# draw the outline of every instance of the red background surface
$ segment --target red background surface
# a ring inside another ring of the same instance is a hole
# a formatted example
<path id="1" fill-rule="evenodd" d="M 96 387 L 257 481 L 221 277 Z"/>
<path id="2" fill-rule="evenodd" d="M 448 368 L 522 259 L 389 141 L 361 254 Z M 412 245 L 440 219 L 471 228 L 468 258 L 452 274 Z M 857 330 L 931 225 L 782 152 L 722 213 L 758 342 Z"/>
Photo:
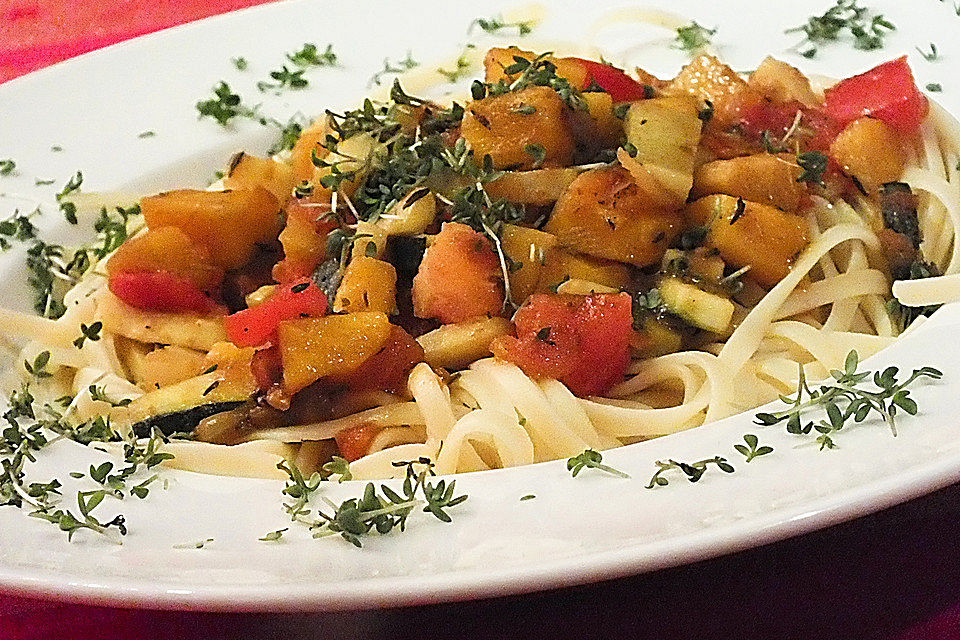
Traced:
<path id="1" fill-rule="evenodd" d="M 0 593 L 0 640 L 166 638 L 214 640 L 233 638 L 355 638 L 585 638 L 872 638 L 892 640 L 960 640 L 960 487 L 955 486 L 876 515 L 774 545 L 684 567 L 588 586 L 516 597 L 424 607 L 322 615 L 236 615 L 140 611 L 76 605 Z M 260 3 L 266 0 L 0 0 L 0 82 L 98 47 L 180 23 Z"/>

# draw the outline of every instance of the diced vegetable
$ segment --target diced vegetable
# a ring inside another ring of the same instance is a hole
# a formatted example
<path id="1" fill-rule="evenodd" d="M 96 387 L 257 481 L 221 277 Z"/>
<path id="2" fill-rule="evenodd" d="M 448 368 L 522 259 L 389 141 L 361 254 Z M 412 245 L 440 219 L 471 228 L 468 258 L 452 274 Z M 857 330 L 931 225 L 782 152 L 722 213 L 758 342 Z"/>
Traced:
<path id="1" fill-rule="evenodd" d="M 286 392 L 292 394 L 322 378 L 332 376 L 345 376 L 355 371 L 384 346 L 391 332 L 391 326 L 385 313 L 362 312 L 349 314 L 290 320 L 282 322 L 278 325 L 279 347 L 283 369 L 283 385 Z"/>
<path id="2" fill-rule="evenodd" d="M 624 136 L 622 120 L 616 117 L 613 111 L 614 101 L 610 94 L 603 92 L 587 92 L 582 94 L 582 98 L 587 108 L 582 111 L 578 110 L 570 113 L 569 118 L 572 133 L 576 144 L 578 157 L 592 158 L 602 149 L 608 149 L 616 147 L 621 143 Z"/>
<path id="3" fill-rule="evenodd" d="M 276 161 L 271 158 L 265 158 L 253 156 L 240 152 L 231 160 L 228 173 L 223 180 L 223 188 L 233 190 L 261 187 L 271 192 L 278 202 L 285 202 L 290 196 L 293 189 L 297 182 L 290 165 Z"/>
<path id="4" fill-rule="evenodd" d="M 842 80 L 824 91 L 825 112 L 842 126 L 864 116 L 869 116 L 884 122 L 905 135 L 915 135 L 929 108 L 927 100 L 918 89 L 905 56 L 881 64 L 864 73 Z"/>
<path id="5" fill-rule="evenodd" d="M 644 85 L 628 75 L 622 70 L 607 64 L 579 58 L 575 58 L 586 70 L 586 81 L 582 88 L 594 83 L 610 96 L 613 102 L 631 102 L 641 100 L 648 97 Z"/>
<path id="6" fill-rule="evenodd" d="M 241 347 L 257 346 L 270 342 L 276 342 L 276 328 L 281 321 L 302 317 L 316 317 L 324 315 L 327 308 L 327 297 L 311 280 L 305 279 L 298 282 L 278 286 L 270 296 L 256 306 L 236 312 L 224 319 L 225 328 L 230 341 Z"/>
<path id="7" fill-rule="evenodd" d="M 494 84 L 502 80 L 508 84 L 517 78 L 517 74 L 507 75 L 503 71 L 515 63 L 515 58 L 519 57 L 531 61 L 536 58 L 537 54 L 514 47 L 502 48 L 494 47 L 489 50 L 484 59 L 485 81 Z M 546 59 L 555 65 L 557 75 L 568 80 L 571 86 L 579 90 L 585 88 L 589 83 L 587 68 L 576 58 L 547 56 Z"/>
<path id="8" fill-rule="evenodd" d="M 580 279 L 571 279 L 564 282 L 557 287 L 557 293 L 561 294 L 578 295 L 588 295 L 601 293 L 606 294 L 612 294 L 619 293 L 619 289 Z"/>
<path id="9" fill-rule="evenodd" d="M 621 167 L 610 167 L 587 171 L 577 178 L 557 203 L 544 230 L 556 236 L 561 245 L 574 251 L 594 256 L 645 266 L 657 262 L 680 230 L 681 218 L 676 213 L 652 210 L 647 199 L 627 171 Z"/>
<path id="10" fill-rule="evenodd" d="M 291 282 L 310 275 L 326 256 L 326 241 L 328 233 L 337 226 L 336 220 L 331 216 L 326 215 L 327 208 L 308 201 L 291 199 L 285 208 L 286 220 L 284 228 L 278 235 L 285 257 L 273 267 L 273 277 L 278 282 Z"/>
<path id="11" fill-rule="evenodd" d="M 436 217 L 436 198 L 431 192 L 424 193 L 423 189 L 415 189 L 387 212 L 381 215 L 374 225 L 379 228 L 388 236 L 411 236 L 423 233 Z"/>
<path id="12" fill-rule="evenodd" d="M 556 248 L 546 252 L 546 258 L 541 273 L 537 291 L 541 293 L 549 293 L 556 292 L 558 287 L 564 282 L 572 280 L 579 280 L 591 282 L 619 290 L 623 289 L 629 281 L 629 272 L 626 266 L 616 262 L 595 258 L 589 256 L 572 254 Z"/>
<path id="13" fill-rule="evenodd" d="M 736 123 L 740 106 L 762 99 L 739 75 L 712 55 L 703 54 L 699 56 L 685 66 L 680 72 L 663 90 L 663 95 L 672 95 L 687 94 L 692 95 L 702 101 L 709 101 L 713 108 L 713 117 L 710 123 L 722 129 Z"/>
<path id="14" fill-rule="evenodd" d="M 330 116 L 326 115 L 315 120 L 312 124 L 302 131 L 293 148 L 290 155 L 290 164 L 295 185 L 302 181 L 309 180 L 313 177 L 315 167 L 312 161 L 312 155 L 316 155 L 317 159 L 324 159 L 329 152 L 323 145 L 326 135 L 331 134 Z"/>
<path id="15" fill-rule="evenodd" d="M 694 285 L 673 277 L 668 277 L 661 280 L 659 287 L 660 296 L 666 309 L 691 325 L 715 333 L 724 333 L 729 326 L 734 310 L 734 305 L 729 299 L 703 290 Z"/>
<path id="16" fill-rule="evenodd" d="M 147 311 L 176 313 L 187 312 L 206 314 L 222 311 L 221 307 L 205 294 L 192 282 L 186 278 L 162 271 L 150 272 L 121 272 L 112 274 L 108 281 L 108 287 L 111 293 L 130 306 Z"/>
<path id="17" fill-rule="evenodd" d="M 853 121 L 844 128 L 830 146 L 830 155 L 840 166 L 846 174 L 854 177 L 867 192 L 875 192 L 881 185 L 899 179 L 903 172 L 906 162 L 904 148 L 897 131 L 882 121 L 874 118 L 865 117 Z"/>
<path id="18" fill-rule="evenodd" d="M 512 327 L 508 320 L 498 317 L 491 317 L 444 325 L 417 338 L 417 341 L 423 349 L 424 360 L 433 367 L 454 370 L 461 369 L 478 359 L 490 355 L 490 345 L 493 340 L 510 332 Z"/>
<path id="19" fill-rule="evenodd" d="M 635 356 L 641 358 L 651 358 L 679 351 L 682 347 L 682 337 L 679 332 L 651 314 L 646 314 L 639 321 L 640 328 L 638 344 L 632 350 Z"/>
<path id="20" fill-rule="evenodd" d="M 229 191 L 201 191 L 188 189 L 168 192 L 142 198 L 140 204 L 144 219 L 149 229 L 171 225 L 182 230 L 196 243 L 206 247 L 214 264 L 226 269 L 240 268 L 251 258 L 258 243 L 265 243 L 276 239 L 280 224 L 279 207 L 276 199 L 269 191 L 259 188 Z"/>
<path id="21" fill-rule="evenodd" d="M 507 224 L 503 228 L 501 242 L 504 253 L 510 261 L 510 277 L 511 292 L 515 302 L 521 303 L 537 289 L 547 252 L 554 247 L 557 241 L 556 237 L 548 233 L 531 228 Z"/>
<path id="22" fill-rule="evenodd" d="M 820 102 L 817 96 L 812 90 L 809 79 L 800 71 L 791 65 L 768 56 L 761 63 L 749 76 L 748 85 L 767 99 L 780 103 L 797 102 L 809 108 L 819 107 Z"/>
<path id="23" fill-rule="evenodd" d="M 795 257 L 807 244 L 808 225 L 804 219 L 769 206 L 745 201 L 726 195 L 715 195 L 702 198 L 688 205 L 684 212 L 692 225 L 707 225 L 706 245 L 718 249 L 725 262 L 736 269 L 751 266 L 746 276 L 767 287 L 773 286 L 786 276 Z"/>
<path id="24" fill-rule="evenodd" d="M 340 456 L 349 462 L 352 462 L 366 455 L 373 440 L 383 428 L 376 425 L 362 424 L 339 431 L 336 435 L 335 439 Z"/>
<path id="25" fill-rule="evenodd" d="M 723 160 L 718 160 L 701 165 L 695 172 L 691 197 L 696 198 L 712 194 L 724 194 L 759 203 L 771 205 L 792 213 L 796 211 L 805 192 L 802 184 L 797 181 L 802 172 L 794 157 L 787 155 L 758 154 Z"/>
<path id="26" fill-rule="evenodd" d="M 215 343 L 227 340 L 222 316 L 208 316 L 144 311 L 128 305 L 114 295 L 108 293 L 99 297 L 96 317 L 102 322 L 104 331 L 144 343 L 173 344 L 209 352 Z"/>
<path id="27" fill-rule="evenodd" d="M 175 227 L 160 227 L 152 229 L 148 229 L 124 242 L 108 260 L 105 267 L 108 274 L 150 272 L 163 271 L 190 282 L 203 292 L 214 292 L 223 280 L 223 269 L 211 263 L 209 254 L 203 246 L 196 243 L 186 233 Z"/>
<path id="28" fill-rule="evenodd" d="M 461 134 L 471 149 L 478 164 L 484 156 L 490 155 L 495 168 L 532 169 L 541 166 L 561 166 L 569 164 L 572 157 L 573 141 L 566 119 L 566 107 L 554 90 L 548 87 L 534 86 L 522 90 L 471 102 L 468 106 L 461 125 Z M 535 144 L 542 152 L 542 158 L 530 153 L 530 149 Z"/>
<path id="29" fill-rule="evenodd" d="M 526 373 L 534 377 L 547 377 L 559 379 L 577 396 L 601 395 L 613 385 L 621 380 L 629 360 L 629 342 L 632 329 L 631 299 L 628 294 L 598 294 L 584 297 L 539 294 L 532 297 L 529 303 L 518 311 L 515 317 L 517 337 L 505 336 L 496 339 L 491 347 L 497 357 L 515 363 Z"/>
<path id="30" fill-rule="evenodd" d="M 681 206 L 686 200 L 692 184 L 694 159 L 700 136 L 701 126 L 695 100 L 681 96 L 669 98 L 657 98 L 634 103 L 627 112 L 624 124 L 627 140 L 636 149 L 635 160 L 671 195 L 673 206 Z"/>
<path id="31" fill-rule="evenodd" d="M 692 250 L 669 249 L 664 256 L 661 267 L 661 272 L 687 274 L 701 280 L 716 282 L 722 279 L 725 267 L 725 263 L 715 248 L 698 247 Z"/>
<path id="32" fill-rule="evenodd" d="M 338 313 L 344 312 L 375 311 L 392 314 L 396 307 L 396 285 L 397 275 L 394 266 L 389 262 L 365 256 L 354 256 L 347 267 L 337 292 L 334 304 L 334 311 Z"/>
<path id="33" fill-rule="evenodd" d="M 367 169 L 373 164 L 373 160 L 385 153 L 384 145 L 379 142 L 369 133 L 358 133 L 339 142 L 336 147 L 336 151 L 328 154 L 322 159 L 328 164 L 335 165 L 338 172 L 342 174 L 352 174 L 352 177 L 345 178 L 339 183 L 338 191 L 349 197 L 353 195 L 365 177 Z M 322 185 L 325 176 L 333 175 L 334 171 L 332 166 L 315 167 L 310 183 L 313 185 L 313 193 L 315 198 L 328 200 L 332 190 Z"/>
<path id="34" fill-rule="evenodd" d="M 388 239 L 388 235 L 384 229 L 377 224 L 365 221 L 359 221 L 355 229 L 354 240 L 351 252 L 351 260 L 359 257 L 380 258 L 384 255 Z"/>
<path id="35" fill-rule="evenodd" d="M 556 202 L 581 171 L 575 168 L 567 167 L 555 167 L 528 171 L 507 171 L 499 178 L 486 184 L 485 189 L 490 197 L 495 200 L 502 198 L 514 203 L 537 205 L 551 205 Z"/>
<path id="36" fill-rule="evenodd" d="M 208 368 L 204 352 L 175 345 L 168 345 L 149 352 L 142 357 L 141 367 L 144 375 L 138 382 L 144 389 L 157 389 L 168 386 L 199 375 Z"/>
<path id="37" fill-rule="evenodd" d="M 405 391 L 408 374 L 417 363 L 424 361 L 424 350 L 418 342 L 399 326 L 391 325 L 388 336 L 382 348 L 363 363 L 353 372 L 346 376 L 332 376 L 331 380 L 347 385 L 353 391 L 379 390 L 394 393 L 399 393 Z"/>
<path id="38" fill-rule="evenodd" d="M 426 249 L 417 274 L 414 279 L 412 292 L 415 315 L 421 318 L 435 318 L 444 323 L 458 322 L 482 316 L 499 315 L 503 302 L 502 273 L 499 261 L 487 238 L 465 225 L 457 223 L 444 223 L 440 232 Z"/>

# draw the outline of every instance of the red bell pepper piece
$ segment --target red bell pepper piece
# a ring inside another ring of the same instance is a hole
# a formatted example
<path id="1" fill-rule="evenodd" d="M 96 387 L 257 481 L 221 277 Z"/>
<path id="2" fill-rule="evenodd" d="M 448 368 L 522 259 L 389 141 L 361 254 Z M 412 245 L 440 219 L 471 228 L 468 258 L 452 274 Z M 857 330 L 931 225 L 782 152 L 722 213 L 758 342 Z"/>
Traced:
<path id="1" fill-rule="evenodd" d="M 603 63 L 577 58 L 581 65 L 585 68 L 587 73 L 586 84 L 581 89 L 585 88 L 594 82 L 605 92 L 609 93 L 614 103 L 636 101 L 648 97 L 647 91 L 644 85 L 628 75 L 622 70 Z"/>
<path id="2" fill-rule="evenodd" d="M 148 311 L 210 313 L 223 309 L 206 295 L 190 280 L 165 271 L 152 272 L 125 272 L 115 273 L 109 278 L 108 289 L 121 300 L 130 306 Z"/>
<path id="3" fill-rule="evenodd" d="M 227 335 L 231 342 L 240 347 L 259 346 L 269 342 L 275 342 L 275 334 L 279 322 L 300 317 L 314 317 L 323 315 L 327 308 L 327 297 L 311 280 L 304 279 L 295 283 L 279 285 L 276 291 L 265 300 L 256 306 L 242 310 L 226 317 L 224 321 Z"/>
<path id="4" fill-rule="evenodd" d="M 382 429 L 382 427 L 366 424 L 359 425 L 342 430 L 336 434 L 335 441 L 341 456 L 350 463 L 366 455 L 374 438 Z"/>
<path id="5" fill-rule="evenodd" d="M 842 80 L 832 87 L 825 90 L 825 112 L 842 126 L 864 116 L 870 116 L 879 119 L 902 133 L 911 135 L 917 132 L 928 111 L 929 106 L 926 98 L 918 89 L 906 60 L 906 55 L 882 64 L 864 73 Z"/>

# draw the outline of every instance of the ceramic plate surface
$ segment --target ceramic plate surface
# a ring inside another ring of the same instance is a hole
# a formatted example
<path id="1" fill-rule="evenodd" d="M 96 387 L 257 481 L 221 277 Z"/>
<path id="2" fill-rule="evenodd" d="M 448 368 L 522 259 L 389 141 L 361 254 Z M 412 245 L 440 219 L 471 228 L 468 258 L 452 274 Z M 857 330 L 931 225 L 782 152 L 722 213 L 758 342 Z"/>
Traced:
<path id="1" fill-rule="evenodd" d="M 12 508 L 0 508 L 0 590 L 90 602 L 152 607 L 224 610 L 327 610 L 412 604 L 523 592 L 653 570 L 748 548 L 869 513 L 960 480 L 960 305 L 942 308 L 929 322 L 868 362 L 869 368 L 935 366 L 945 372 L 944 381 L 917 387 L 918 417 L 901 419 L 898 438 L 876 421 L 844 431 L 840 449 L 821 453 L 810 441 L 752 423 L 753 411 L 706 427 L 612 451 L 604 459 L 634 477 L 626 481 L 588 470 L 573 480 L 561 461 L 457 477 L 457 487 L 470 496 L 447 525 L 426 516 L 411 518 L 406 533 L 368 539 L 362 551 L 337 538 L 313 540 L 305 528 L 292 527 L 278 544 L 257 541 L 267 532 L 291 525 L 281 507 L 281 482 L 206 476 L 187 472 L 166 471 L 167 489 L 156 488 L 147 499 L 105 503 L 100 510 L 122 510 L 131 528 L 121 547 L 82 532 L 70 542 L 54 527 Z M 481 48 L 518 39 L 466 32 L 471 20 L 511 8 L 502 3 L 301 1 L 274 4 L 190 24 L 91 53 L 0 86 L 0 156 L 17 160 L 17 175 L 0 178 L 0 214 L 31 208 L 38 199 L 50 205 L 39 223 L 47 236 L 68 238 L 52 196 L 78 168 L 85 173 L 84 189 L 147 192 L 178 186 L 202 186 L 236 149 L 263 153 L 276 133 L 249 121 L 227 132 L 209 120 L 198 121 L 194 104 L 223 78 L 249 102 L 263 101 L 262 112 L 278 118 L 355 105 L 368 91 L 368 78 L 385 64 L 407 56 L 435 66 L 452 62 L 469 41 Z M 647 4 L 718 29 L 714 50 L 735 69 L 750 69 L 770 53 L 811 72 L 842 78 L 906 52 L 920 83 L 941 82 L 940 103 L 957 114 L 956 34 L 960 21 L 951 4 L 931 0 L 868 2 L 897 25 L 883 50 L 864 52 L 844 43 L 823 47 L 817 59 L 805 60 L 791 48 L 800 38 L 783 31 L 826 9 L 827 2 L 775 3 L 742 0 L 710 3 L 676 0 Z M 672 31 L 631 21 L 637 14 L 619 2 L 553 2 L 542 8 L 542 24 L 526 39 L 532 47 L 593 46 L 614 62 L 639 64 L 669 78 L 685 62 L 685 54 L 670 48 Z M 740 458 L 731 448 L 746 433 L 756 433 L 776 451 L 728 474 L 709 473 L 697 485 L 678 480 L 652 491 L 644 488 L 657 459 Z M 284 61 L 283 55 L 305 43 L 332 44 L 342 63 L 338 68 L 308 70 L 310 88 L 276 95 L 256 91 L 255 84 Z M 36 478 L 62 477 L 106 456 L 69 441 L 45 449 L 36 467 Z M 23 284 L 23 251 L 15 248 L 0 257 L 0 298 L 6 307 L 28 309 L 30 296 Z M 326 486 L 324 494 L 336 501 L 359 494 L 359 482 Z M 926 62 L 914 47 L 928 48 L 936 42 L 943 61 Z M 211 538 L 202 549 L 174 549 L 174 545 Z M 241 55 L 250 63 L 245 71 L 236 70 L 229 60 Z M 53 186 L 35 186 L 36 179 L 56 179 Z"/>

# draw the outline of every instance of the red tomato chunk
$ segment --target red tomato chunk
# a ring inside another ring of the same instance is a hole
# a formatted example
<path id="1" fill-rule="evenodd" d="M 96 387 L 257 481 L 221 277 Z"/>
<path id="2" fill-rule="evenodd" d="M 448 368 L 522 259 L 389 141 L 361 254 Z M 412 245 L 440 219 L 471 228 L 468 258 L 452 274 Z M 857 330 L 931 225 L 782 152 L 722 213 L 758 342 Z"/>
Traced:
<path id="1" fill-rule="evenodd" d="M 538 294 L 531 297 L 530 302 L 517 312 L 515 319 L 517 337 L 507 336 L 498 339 L 490 346 L 497 357 L 515 363 L 529 376 L 557 378 L 578 396 L 602 395 L 623 378 L 629 359 L 629 343 L 632 321 L 632 303 L 629 294 L 596 294 L 588 296 Z"/>
<path id="2" fill-rule="evenodd" d="M 906 60 L 906 55 L 882 64 L 866 72 L 843 80 L 825 91 L 825 112 L 843 126 L 863 116 L 869 116 L 879 119 L 902 133 L 911 135 L 917 132 L 928 111 L 929 106 L 927 100 L 918 89 Z"/>
<path id="3" fill-rule="evenodd" d="M 575 58 L 586 70 L 587 79 L 585 88 L 592 82 L 596 83 L 603 91 L 609 94 L 614 102 L 630 102 L 647 98 L 647 91 L 643 84 L 632 78 L 622 70 L 607 64 L 583 59 Z"/>

